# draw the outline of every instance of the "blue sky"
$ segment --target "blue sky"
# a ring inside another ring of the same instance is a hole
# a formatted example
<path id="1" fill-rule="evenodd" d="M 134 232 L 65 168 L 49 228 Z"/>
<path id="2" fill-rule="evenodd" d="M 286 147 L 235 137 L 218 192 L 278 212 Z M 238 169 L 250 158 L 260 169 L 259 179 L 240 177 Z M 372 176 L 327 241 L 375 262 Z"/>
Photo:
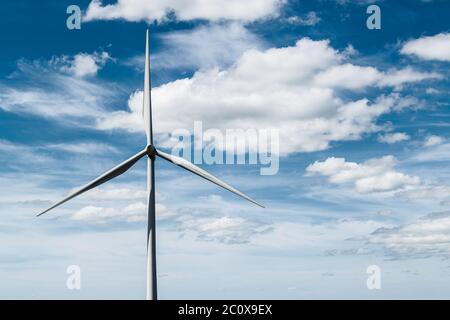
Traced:
<path id="1" fill-rule="evenodd" d="M 77 1 L 84 15 L 80 31 L 66 29 L 68 1 L 3 1 L 0 5 L 0 288 L 0 298 L 107 298 L 142 299 L 145 293 L 145 162 L 140 163 L 125 175 L 38 219 L 34 215 L 75 187 L 79 186 L 140 150 L 146 141 L 139 117 L 143 79 L 144 35 L 150 26 L 154 122 L 158 144 L 168 149 L 167 135 L 177 129 L 191 129 L 194 121 L 202 120 L 205 129 L 252 128 L 278 128 L 280 135 L 280 172 L 269 176 L 260 175 L 260 165 L 205 165 L 201 166 L 267 205 L 266 209 L 256 208 L 197 177 L 157 161 L 158 266 L 160 298 L 259 298 L 263 299 L 366 298 L 449 298 L 448 286 L 450 249 L 449 86 L 450 41 L 447 0 L 372 1 L 358 0 L 285 1 L 273 0 L 233 1 L 209 1 L 207 6 L 199 1 L 133 1 Z M 366 29 L 367 5 L 374 3 L 381 8 L 382 30 Z M 67 266 L 80 265 L 82 273 L 82 290 L 66 289 Z M 381 268 L 381 290 L 368 290 L 366 268 L 375 264 Z"/>

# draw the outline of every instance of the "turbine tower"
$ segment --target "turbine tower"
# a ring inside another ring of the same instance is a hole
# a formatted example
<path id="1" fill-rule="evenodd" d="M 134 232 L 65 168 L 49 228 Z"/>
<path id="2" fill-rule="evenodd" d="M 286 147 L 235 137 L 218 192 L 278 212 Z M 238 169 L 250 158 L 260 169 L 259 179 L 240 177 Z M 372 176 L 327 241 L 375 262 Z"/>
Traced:
<path id="1" fill-rule="evenodd" d="M 124 173 L 128 170 L 143 157 L 147 155 L 147 212 L 148 216 L 147 239 L 147 300 L 157 300 L 157 280 L 156 257 L 156 235 L 155 188 L 155 169 L 154 164 L 157 157 L 161 158 L 195 174 L 263 208 L 263 206 L 245 194 L 241 192 L 202 169 L 182 158 L 168 154 L 156 149 L 153 142 L 152 112 L 151 97 L 150 66 L 149 48 L 149 33 L 147 28 L 146 37 L 145 60 L 143 107 L 143 113 L 145 128 L 147 139 L 147 144 L 144 149 L 112 169 L 73 192 L 36 216 L 40 216 L 83 193 L 100 185 Z"/>

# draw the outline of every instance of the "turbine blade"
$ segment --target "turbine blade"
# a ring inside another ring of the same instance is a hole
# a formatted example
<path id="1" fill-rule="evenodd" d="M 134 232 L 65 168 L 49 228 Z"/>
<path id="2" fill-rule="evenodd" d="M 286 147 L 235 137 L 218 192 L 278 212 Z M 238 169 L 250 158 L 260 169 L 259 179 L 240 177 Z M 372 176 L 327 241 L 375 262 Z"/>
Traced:
<path id="1" fill-rule="evenodd" d="M 245 194 L 229 185 L 211 174 L 188 161 L 182 158 L 171 155 L 157 150 L 156 155 L 163 159 L 164 159 L 197 175 L 231 192 L 236 194 L 245 199 L 263 208 L 265 207 L 260 204 Z"/>
<path id="2" fill-rule="evenodd" d="M 75 197 L 108 181 L 124 173 L 129 169 L 140 159 L 147 154 L 147 149 L 145 149 L 120 164 L 82 187 L 68 195 L 68 196 L 51 206 L 51 207 L 40 213 L 36 216 L 40 216 L 42 215 Z"/>
<path id="3" fill-rule="evenodd" d="M 150 67 L 149 44 L 149 31 L 147 28 L 146 37 L 145 60 L 144 81 L 143 104 L 143 113 L 145 128 L 147 139 L 147 145 L 153 145 L 152 119 L 151 96 L 151 88 Z"/>

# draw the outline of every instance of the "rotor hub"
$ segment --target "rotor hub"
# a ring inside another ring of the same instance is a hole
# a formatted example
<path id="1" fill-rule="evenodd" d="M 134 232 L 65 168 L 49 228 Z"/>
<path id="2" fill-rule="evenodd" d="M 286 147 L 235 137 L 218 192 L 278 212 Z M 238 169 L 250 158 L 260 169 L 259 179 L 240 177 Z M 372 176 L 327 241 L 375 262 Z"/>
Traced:
<path id="1" fill-rule="evenodd" d="M 152 145 L 148 145 L 146 148 L 146 152 L 149 158 L 154 159 L 155 157 L 157 152 L 155 147 Z"/>

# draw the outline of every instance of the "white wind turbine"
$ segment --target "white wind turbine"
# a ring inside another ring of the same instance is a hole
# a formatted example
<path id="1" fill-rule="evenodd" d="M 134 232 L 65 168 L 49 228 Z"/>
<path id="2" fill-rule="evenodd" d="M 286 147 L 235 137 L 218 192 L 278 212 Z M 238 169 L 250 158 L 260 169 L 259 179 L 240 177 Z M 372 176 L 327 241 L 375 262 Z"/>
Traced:
<path id="1" fill-rule="evenodd" d="M 158 150 L 154 147 L 153 140 L 152 120 L 151 97 L 150 69 L 149 48 L 149 37 L 147 29 L 146 38 L 145 68 L 144 83 L 143 108 L 143 114 L 147 139 L 147 145 L 144 150 L 139 152 L 130 158 L 67 196 L 63 199 L 37 215 L 38 216 L 42 215 L 75 197 L 108 181 L 124 173 L 134 165 L 139 160 L 147 155 L 147 186 L 148 198 L 147 205 L 148 217 L 147 240 L 147 300 L 157 300 L 157 282 L 156 259 L 156 241 L 155 234 L 156 230 L 155 215 L 155 193 L 154 164 L 157 157 L 166 160 L 230 191 L 259 206 L 265 208 L 248 196 L 207 172 L 182 158 L 171 155 Z"/>

